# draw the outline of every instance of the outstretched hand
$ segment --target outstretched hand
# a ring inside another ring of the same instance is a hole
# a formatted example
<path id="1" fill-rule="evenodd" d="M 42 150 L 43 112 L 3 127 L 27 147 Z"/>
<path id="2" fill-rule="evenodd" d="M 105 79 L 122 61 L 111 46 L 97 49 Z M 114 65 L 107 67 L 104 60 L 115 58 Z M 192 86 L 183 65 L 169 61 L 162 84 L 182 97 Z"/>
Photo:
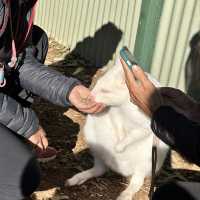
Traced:
<path id="1" fill-rule="evenodd" d="M 80 111 L 86 113 L 98 113 L 102 111 L 105 107 L 106 106 L 102 103 L 96 102 L 94 97 L 89 89 L 82 85 L 78 85 L 74 87 L 70 93 L 69 98 L 69 100 L 73 106 L 74 106 Z"/>
<path id="2" fill-rule="evenodd" d="M 125 62 L 121 59 L 121 62 L 124 70 L 126 82 L 130 94 L 131 100 L 132 101 L 140 107 L 147 115 L 151 116 L 154 111 L 162 104 L 162 98 L 157 89 L 153 84 L 148 78 L 144 71 L 139 67 L 135 65 L 132 68 L 132 70 L 129 69 Z"/>

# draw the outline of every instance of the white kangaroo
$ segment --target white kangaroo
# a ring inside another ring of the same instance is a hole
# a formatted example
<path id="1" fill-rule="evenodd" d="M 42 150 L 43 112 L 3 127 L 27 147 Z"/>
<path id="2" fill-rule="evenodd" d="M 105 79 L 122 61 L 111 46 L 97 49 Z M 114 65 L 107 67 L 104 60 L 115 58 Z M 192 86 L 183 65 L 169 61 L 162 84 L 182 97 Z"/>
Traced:
<path id="1" fill-rule="evenodd" d="M 101 77 L 100 77 L 92 91 L 95 96 L 97 101 L 105 103 L 108 107 L 105 111 L 99 114 L 87 115 L 86 122 L 84 128 L 85 139 L 95 159 L 94 165 L 91 169 L 78 173 L 66 181 L 66 185 L 70 186 L 79 185 L 91 178 L 101 176 L 109 168 L 118 173 L 126 177 L 131 177 L 128 187 L 118 196 L 117 200 L 132 200 L 134 194 L 140 189 L 143 184 L 145 176 L 151 176 L 152 156 L 153 133 L 150 127 L 150 120 L 137 106 L 130 102 L 130 96 L 127 87 L 125 83 L 125 79 L 121 62 L 117 60 L 116 64 L 111 68 Z M 166 144 L 159 140 L 157 166 L 157 170 L 161 168 L 169 148 Z M 157 86 L 159 86 L 158 82 L 148 75 L 149 79 Z"/>

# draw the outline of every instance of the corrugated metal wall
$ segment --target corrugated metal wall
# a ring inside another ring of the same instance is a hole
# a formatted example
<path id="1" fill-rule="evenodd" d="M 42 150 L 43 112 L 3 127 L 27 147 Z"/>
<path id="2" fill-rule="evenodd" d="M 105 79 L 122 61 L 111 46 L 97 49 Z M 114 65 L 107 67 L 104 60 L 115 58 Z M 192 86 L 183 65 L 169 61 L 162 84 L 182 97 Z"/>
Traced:
<path id="1" fill-rule="evenodd" d="M 98 66 L 104 65 L 115 56 L 115 52 L 118 52 L 122 45 L 127 45 L 133 53 L 138 25 L 142 0 L 47 0 L 40 0 L 39 3 L 36 18 L 36 23 L 44 28 L 50 36 L 54 38 L 60 43 L 74 51 L 79 53 L 84 57 L 91 61 Z M 164 4 L 159 27 L 151 69 L 151 73 L 160 80 L 163 85 L 176 87 L 185 90 L 185 64 L 190 50 L 189 43 L 194 34 L 200 29 L 200 0 L 163 0 Z"/>
<path id="2" fill-rule="evenodd" d="M 36 23 L 44 28 L 50 36 L 56 39 L 60 43 L 86 58 L 96 64 L 96 66 L 101 66 L 107 64 L 110 59 L 111 61 L 114 55 L 115 58 L 115 52 L 123 45 L 127 45 L 133 53 L 137 30 L 142 0 L 39 0 L 39 3 L 36 16 Z"/>
<path id="3" fill-rule="evenodd" d="M 189 43 L 191 39 L 200 29 L 200 0 L 165 0 L 164 3 L 164 7 L 162 15 L 160 21 L 160 25 L 156 44 L 155 49 L 151 71 L 154 76 L 159 79 L 163 85 L 166 85 L 181 88 L 179 89 L 185 90 L 185 66 L 188 55 L 190 50 Z"/>

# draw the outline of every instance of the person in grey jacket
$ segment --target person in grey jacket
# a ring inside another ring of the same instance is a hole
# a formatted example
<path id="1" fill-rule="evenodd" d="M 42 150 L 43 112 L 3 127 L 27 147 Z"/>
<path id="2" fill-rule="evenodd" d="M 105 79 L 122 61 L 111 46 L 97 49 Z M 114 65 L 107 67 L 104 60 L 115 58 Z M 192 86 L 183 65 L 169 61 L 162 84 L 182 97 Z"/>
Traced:
<path id="1" fill-rule="evenodd" d="M 0 196 L 1 200 L 17 200 L 22 199 L 30 195 L 37 187 L 40 181 L 40 170 L 35 156 L 29 148 L 24 142 L 23 138 L 25 138 L 42 150 L 45 150 L 48 146 L 48 142 L 45 131 L 41 126 L 35 112 L 31 109 L 29 105 L 32 93 L 42 97 L 57 105 L 66 106 L 72 105 L 76 107 L 79 111 L 87 113 L 96 113 L 102 111 L 104 104 L 96 102 L 89 89 L 82 85 L 80 81 L 71 77 L 67 77 L 56 71 L 47 67 L 43 64 L 48 50 L 48 40 L 47 36 L 41 28 L 32 25 L 35 11 L 36 0 L 0 0 Z"/>

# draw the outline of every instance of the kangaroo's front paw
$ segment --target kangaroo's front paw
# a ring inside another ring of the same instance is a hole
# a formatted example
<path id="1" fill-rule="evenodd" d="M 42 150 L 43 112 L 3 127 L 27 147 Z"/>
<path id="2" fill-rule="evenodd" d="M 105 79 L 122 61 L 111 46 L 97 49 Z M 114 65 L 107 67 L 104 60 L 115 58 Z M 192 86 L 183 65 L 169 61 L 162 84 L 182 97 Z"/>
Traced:
<path id="1" fill-rule="evenodd" d="M 87 181 L 87 178 L 85 177 L 80 173 L 75 175 L 71 178 L 66 180 L 65 182 L 65 186 L 71 186 L 80 185 L 86 181 Z"/>
<path id="2" fill-rule="evenodd" d="M 132 193 L 125 191 L 121 193 L 117 198 L 117 200 L 133 200 Z"/>

